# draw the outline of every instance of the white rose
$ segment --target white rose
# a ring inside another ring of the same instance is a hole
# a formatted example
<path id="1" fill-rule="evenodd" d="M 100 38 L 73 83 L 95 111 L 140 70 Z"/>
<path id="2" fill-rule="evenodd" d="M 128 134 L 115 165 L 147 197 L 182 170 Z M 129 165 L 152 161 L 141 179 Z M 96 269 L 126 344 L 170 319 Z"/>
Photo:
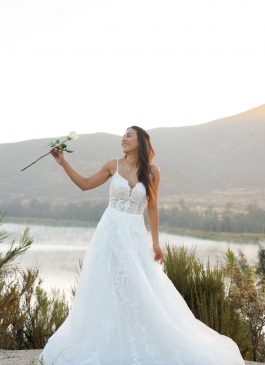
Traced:
<path id="1" fill-rule="evenodd" d="M 78 134 L 74 131 L 73 131 L 69 133 L 68 138 L 71 140 L 75 140 L 79 138 Z"/>

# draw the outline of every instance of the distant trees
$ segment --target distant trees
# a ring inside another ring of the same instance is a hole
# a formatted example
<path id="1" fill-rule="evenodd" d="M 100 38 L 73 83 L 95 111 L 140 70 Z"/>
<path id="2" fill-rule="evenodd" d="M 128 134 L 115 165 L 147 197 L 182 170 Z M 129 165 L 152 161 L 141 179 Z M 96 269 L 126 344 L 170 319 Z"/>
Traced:
<path id="1" fill-rule="evenodd" d="M 165 230 L 171 227 L 189 230 L 198 230 L 206 232 L 257 233 L 265 234 L 265 211 L 258 206 L 256 202 L 247 205 L 244 212 L 236 212 L 232 210 L 230 203 L 227 203 L 223 212 L 219 212 L 210 206 L 202 211 L 193 210 L 181 199 L 178 205 L 170 208 L 160 207 L 159 211 L 160 223 L 160 228 Z M 43 202 L 38 199 L 33 199 L 24 203 L 17 201 L 11 201 L 2 207 L 7 216 L 16 217 L 27 217 L 70 220 L 88 222 L 95 224 L 98 222 L 107 206 L 107 201 L 92 201 L 73 202 L 66 204 L 53 204 L 53 202 Z M 145 219 L 147 223 L 146 211 L 145 213 Z"/>
<path id="2" fill-rule="evenodd" d="M 7 216 L 16 217 L 27 217 L 55 219 L 60 219 L 92 222 L 97 223 L 107 205 L 107 202 L 94 202 L 86 201 L 74 203 L 62 204 L 53 204 L 53 202 L 44 202 L 38 199 L 34 198 L 27 202 L 13 201 L 6 203 L 2 206 L 2 211 L 4 211 Z"/>
<path id="3" fill-rule="evenodd" d="M 265 210 L 261 209 L 256 203 L 248 204 L 244 212 L 234 212 L 231 208 L 230 204 L 227 204 L 223 212 L 219 213 L 210 206 L 202 212 L 199 212 L 192 210 L 182 202 L 178 207 L 166 208 L 161 207 L 159 211 L 161 227 L 173 227 L 194 230 L 199 230 L 207 232 L 228 232 L 241 233 L 245 232 L 252 233 L 265 233 Z"/>

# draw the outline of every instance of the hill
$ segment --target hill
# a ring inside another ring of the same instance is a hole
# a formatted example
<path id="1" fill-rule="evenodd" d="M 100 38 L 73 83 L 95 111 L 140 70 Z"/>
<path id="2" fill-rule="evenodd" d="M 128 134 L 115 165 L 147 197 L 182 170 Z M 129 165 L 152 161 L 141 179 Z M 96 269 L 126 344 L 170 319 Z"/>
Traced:
<path id="1" fill-rule="evenodd" d="M 243 204 L 257 200 L 264 208 L 265 204 L 265 142 L 265 104 L 258 107 L 236 115 L 194 126 L 148 129 L 156 154 L 154 161 L 161 167 L 161 180 L 159 200 L 161 204 L 171 204 L 183 198 L 196 206 L 204 206 L 210 203 L 214 206 L 223 206 L 227 202 L 232 202 L 240 208 Z M 79 190 L 70 180 L 63 170 L 54 160 L 52 156 L 48 156 L 21 173 L 22 168 L 49 150 L 48 143 L 55 138 L 50 138 L 0 144 L 0 163 L 1 195 L 0 199 L 2 203 L 10 200 L 25 201 L 36 197 L 44 201 L 65 202 L 91 200 L 108 200 L 109 181 L 96 189 L 84 192 Z M 65 155 L 67 159 L 79 173 L 88 176 L 95 173 L 108 159 L 123 155 L 121 147 L 121 136 L 105 133 L 82 134 L 71 146 L 75 153 Z"/>

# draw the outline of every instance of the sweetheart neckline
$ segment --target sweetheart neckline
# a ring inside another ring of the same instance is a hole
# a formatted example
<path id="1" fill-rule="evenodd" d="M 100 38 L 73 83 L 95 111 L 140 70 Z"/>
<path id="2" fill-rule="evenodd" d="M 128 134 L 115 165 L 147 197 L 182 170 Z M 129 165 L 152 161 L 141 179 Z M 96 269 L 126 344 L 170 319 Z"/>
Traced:
<path id="1" fill-rule="evenodd" d="M 143 184 L 142 182 L 138 181 L 135 185 L 134 187 L 131 187 L 128 180 L 125 178 L 116 170 L 114 174 L 113 173 L 113 177 L 115 174 L 118 174 L 121 178 L 127 182 L 128 186 L 130 189 L 130 190 L 134 190 L 132 189 L 136 188 L 137 185 L 142 183 Z"/>

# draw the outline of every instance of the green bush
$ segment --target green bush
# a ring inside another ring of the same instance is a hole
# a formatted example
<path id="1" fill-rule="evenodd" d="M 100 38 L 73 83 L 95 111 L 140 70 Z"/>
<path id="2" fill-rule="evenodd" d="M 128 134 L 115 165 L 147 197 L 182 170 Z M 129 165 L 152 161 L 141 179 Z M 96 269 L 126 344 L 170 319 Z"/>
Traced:
<path id="1" fill-rule="evenodd" d="M 55 332 L 65 319 L 69 312 L 69 308 L 63 291 L 62 295 L 57 289 L 52 289 L 50 296 L 41 286 L 42 280 L 39 276 L 39 270 L 35 268 L 29 268 L 23 271 L 13 263 L 14 259 L 25 252 L 30 246 L 33 241 L 29 236 L 29 228 L 27 227 L 24 232 L 19 244 L 15 244 L 14 239 L 4 255 L 0 250 L 0 348 L 7 349 L 23 349 L 42 348 L 45 344 L 50 336 Z M 0 232 L 0 244 L 9 236 L 4 232 Z"/>
<path id="2" fill-rule="evenodd" d="M 238 307 L 238 302 L 232 291 L 227 291 L 227 284 L 231 279 L 231 274 L 227 268 L 228 262 L 223 267 L 222 265 L 211 268 L 209 258 L 205 268 L 195 254 L 195 248 L 192 252 L 183 246 L 177 247 L 167 244 L 165 254 L 164 271 L 173 283 L 185 300 L 192 311 L 196 318 L 200 320 L 218 332 L 232 338 L 238 345 L 243 357 L 249 360 L 253 359 L 251 338 L 250 333 L 250 321 L 248 317 L 242 315 Z M 240 291 L 236 295 L 241 296 Z"/>
<path id="3" fill-rule="evenodd" d="M 241 249 L 239 252 L 239 256 L 237 258 L 229 248 L 227 251 L 226 274 L 229 279 L 228 284 L 228 297 L 235 305 L 238 312 L 241 317 L 247 320 L 247 336 L 251 344 L 251 359 L 255 361 L 265 361 L 265 335 L 264 331 L 265 325 L 265 288 L 264 271 L 261 269 L 263 257 L 261 248 L 259 252 L 259 262 L 257 266 L 250 266 L 247 261 Z"/>

